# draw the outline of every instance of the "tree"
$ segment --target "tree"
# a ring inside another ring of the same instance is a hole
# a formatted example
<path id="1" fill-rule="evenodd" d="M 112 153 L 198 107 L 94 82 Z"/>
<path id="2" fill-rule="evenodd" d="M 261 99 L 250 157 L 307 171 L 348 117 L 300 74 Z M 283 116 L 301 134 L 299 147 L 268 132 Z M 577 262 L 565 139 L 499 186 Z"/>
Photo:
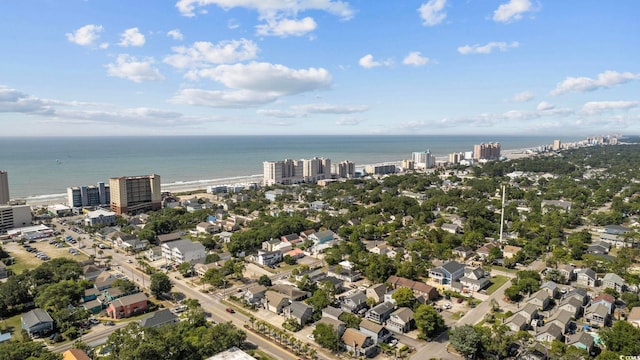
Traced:
<path id="1" fill-rule="evenodd" d="M 354 314 L 348 312 L 344 312 L 339 316 L 339 320 L 344 322 L 347 328 L 350 328 L 359 329 L 359 326 L 362 320 L 363 319 Z"/>
<path id="2" fill-rule="evenodd" d="M 23 360 L 59 360 L 62 358 L 61 354 L 52 353 L 39 342 L 29 341 L 10 341 L 0 345 L 0 359 Z"/>
<path id="3" fill-rule="evenodd" d="M 520 297 L 520 291 L 517 285 L 513 285 L 505 289 L 504 294 L 510 301 L 517 301 Z"/>
<path id="4" fill-rule="evenodd" d="M 128 280 L 122 279 L 117 279 L 112 283 L 112 287 L 117 288 L 121 290 L 123 294 L 127 294 L 131 293 L 137 289 L 137 286 L 132 282 Z"/>
<path id="5" fill-rule="evenodd" d="M 640 339 L 640 328 L 634 327 L 631 323 L 624 321 L 616 321 L 612 327 L 603 329 L 599 333 L 601 339 L 608 351 L 614 352 L 620 355 L 635 354 L 640 354 L 640 342 L 637 340 Z"/>
<path id="6" fill-rule="evenodd" d="M 319 312 L 330 304 L 331 300 L 328 295 L 327 291 L 319 287 L 307 301 L 307 303 L 313 306 L 315 312 Z"/>
<path id="7" fill-rule="evenodd" d="M 421 304 L 415 311 L 414 316 L 416 327 L 421 331 L 419 337 L 424 339 L 432 337 L 446 328 L 444 321 L 442 317 L 433 306 L 429 305 Z"/>
<path id="8" fill-rule="evenodd" d="M 284 262 L 289 265 L 295 265 L 297 261 L 296 260 L 295 258 L 290 255 L 285 255 L 283 259 Z"/>
<path id="9" fill-rule="evenodd" d="M 178 270 L 181 275 L 186 277 L 191 275 L 192 273 L 192 265 L 188 262 L 183 262 L 178 266 Z"/>
<path id="10" fill-rule="evenodd" d="M 473 327 L 469 325 L 466 325 L 454 328 L 449 331 L 449 339 L 452 346 L 459 352 L 468 357 L 473 356 L 480 351 L 482 338 L 480 333 Z"/>
<path id="11" fill-rule="evenodd" d="M 313 332 L 314 340 L 324 348 L 334 351 L 338 350 L 339 339 L 337 331 L 333 327 L 333 325 L 328 324 L 324 323 L 316 324 L 316 327 Z"/>
<path id="12" fill-rule="evenodd" d="M 414 304 L 416 299 L 412 290 L 406 287 L 400 287 L 392 294 L 392 298 L 396 301 L 396 305 L 399 307 L 407 307 L 412 308 Z"/>
<path id="13" fill-rule="evenodd" d="M 170 292 L 173 286 L 169 278 L 166 274 L 162 273 L 154 273 L 151 277 L 150 289 L 153 295 L 157 298 L 161 295 L 165 293 Z"/>
<path id="14" fill-rule="evenodd" d="M 272 282 L 268 275 L 262 275 L 258 280 L 258 284 L 263 286 L 268 287 L 272 286 Z"/>

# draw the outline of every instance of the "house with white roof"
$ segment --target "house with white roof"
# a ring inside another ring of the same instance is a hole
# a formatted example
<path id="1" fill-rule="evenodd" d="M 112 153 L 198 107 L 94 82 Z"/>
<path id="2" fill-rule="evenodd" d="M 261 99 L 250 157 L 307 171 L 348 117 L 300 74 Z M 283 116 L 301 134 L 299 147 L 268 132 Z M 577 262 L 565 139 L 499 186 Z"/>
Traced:
<path id="1" fill-rule="evenodd" d="M 163 257 L 169 261 L 179 264 L 186 262 L 192 262 L 195 260 L 201 259 L 206 257 L 206 248 L 199 242 L 193 242 L 187 239 L 182 239 L 163 243 L 161 246 Z"/>

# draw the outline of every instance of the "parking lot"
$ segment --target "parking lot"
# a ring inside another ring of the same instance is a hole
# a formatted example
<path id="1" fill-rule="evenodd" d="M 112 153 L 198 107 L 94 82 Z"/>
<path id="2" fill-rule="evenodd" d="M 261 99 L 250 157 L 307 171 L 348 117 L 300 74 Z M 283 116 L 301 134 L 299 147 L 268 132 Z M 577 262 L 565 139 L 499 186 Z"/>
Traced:
<path id="1" fill-rule="evenodd" d="M 24 246 L 14 242 L 7 243 L 3 247 L 11 256 L 15 258 L 15 264 L 9 267 L 16 273 L 20 273 L 26 269 L 32 269 L 38 266 L 47 260 L 62 257 L 71 258 L 77 261 L 83 261 L 89 258 L 67 244 L 58 247 L 53 242 L 51 237 L 38 242 L 29 243 Z M 47 257 L 39 256 L 35 256 L 41 253 Z M 72 254 L 77 251 L 77 255 Z M 68 249 L 74 249 L 72 252 Z"/>

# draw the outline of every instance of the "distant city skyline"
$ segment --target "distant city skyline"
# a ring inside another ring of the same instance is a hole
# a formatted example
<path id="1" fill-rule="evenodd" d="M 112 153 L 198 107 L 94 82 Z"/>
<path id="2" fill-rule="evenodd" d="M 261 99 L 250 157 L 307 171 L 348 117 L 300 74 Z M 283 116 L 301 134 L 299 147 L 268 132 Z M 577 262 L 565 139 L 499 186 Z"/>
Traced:
<path id="1" fill-rule="evenodd" d="M 640 43 L 639 2 L 628 0 L 614 2 L 530 0 L 414 0 L 392 1 L 340 0 L 242 0 L 104 1 L 84 0 L 57 1 L 34 0 L 1 2 L 0 40 L 5 49 L 0 60 L 0 136 L 203 135 L 385 135 L 457 135 L 563 135 L 640 134 Z"/>

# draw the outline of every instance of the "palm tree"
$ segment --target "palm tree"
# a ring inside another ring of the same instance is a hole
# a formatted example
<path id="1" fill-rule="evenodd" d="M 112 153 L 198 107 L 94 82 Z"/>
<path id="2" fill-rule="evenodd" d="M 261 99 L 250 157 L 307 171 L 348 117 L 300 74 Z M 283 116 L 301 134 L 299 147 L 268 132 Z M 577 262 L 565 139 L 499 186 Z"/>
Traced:
<path id="1" fill-rule="evenodd" d="M 253 316 L 250 316 L 249 319 L 249 323 L 250 321 L 252 329 L 254 328 L 254 324 L 256 320 L 257 319 Z"/>

